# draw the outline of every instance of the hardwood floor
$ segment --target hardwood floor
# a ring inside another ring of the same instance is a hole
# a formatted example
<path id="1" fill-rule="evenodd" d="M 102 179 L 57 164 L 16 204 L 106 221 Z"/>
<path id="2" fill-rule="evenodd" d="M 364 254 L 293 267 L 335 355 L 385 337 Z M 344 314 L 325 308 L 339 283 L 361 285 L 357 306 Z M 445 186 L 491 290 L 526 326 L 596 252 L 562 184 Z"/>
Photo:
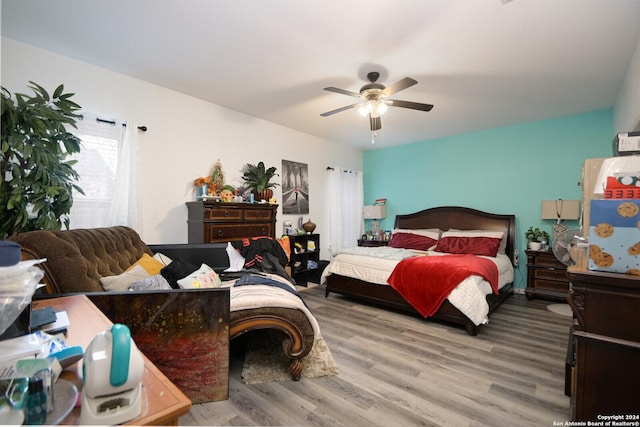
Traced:
<path id="1" fill-rule="evenodd" d="M 537 299 L 529 301 L 522 295 L 514 295 L 501 305 L 476 337 L 468 336 L 462 328 L 362 304 L 333 294 L 325 299 L 323 286 L 302 291 L 305 300 L 315 315 L 340 370 L 338 376 L 254 385 L 243 384 L 240 379 L 242 360 L 234 359 L 231 364 L 229 401 L 195 404 L 188 414 L 180 418 L 180 425 L 239 425 L 374 426 L 552 426 L 554 421 L 567 421 L 569 417 L 569 398 L 564 395 L 564 362 L 571 319 L 548 311 L 545 306 L 554 302 Z"/>

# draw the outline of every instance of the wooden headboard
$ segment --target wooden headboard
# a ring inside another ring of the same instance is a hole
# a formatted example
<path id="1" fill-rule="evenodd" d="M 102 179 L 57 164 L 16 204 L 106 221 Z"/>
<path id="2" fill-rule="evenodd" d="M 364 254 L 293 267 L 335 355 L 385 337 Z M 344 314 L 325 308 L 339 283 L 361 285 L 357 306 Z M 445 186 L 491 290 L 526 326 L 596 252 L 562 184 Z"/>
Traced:
<path id="1" fill-rule="evenodd" d="M 452 206 L 445 206 L 427 209 L 411 214 L 397 215 L 395 221 L 395 228 L 413 229 L 437 228 L 443 231 L 451 229 L 468 230 L 487 230 L 506 231 L 507 235 L 507 240 L 506 253 L 513 263 L 515 256 L 515 215 L 492 214 L 469 208 Z"/>

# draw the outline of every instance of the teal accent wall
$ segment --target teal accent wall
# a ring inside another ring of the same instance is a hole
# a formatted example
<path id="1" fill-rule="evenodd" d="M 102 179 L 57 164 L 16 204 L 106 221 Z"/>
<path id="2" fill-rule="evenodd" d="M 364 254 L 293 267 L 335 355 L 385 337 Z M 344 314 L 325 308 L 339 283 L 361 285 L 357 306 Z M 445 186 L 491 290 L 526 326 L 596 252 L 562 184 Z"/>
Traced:
<path id="1" fill-rule="evenodd" d="M 520 255 L 520 264 L 515 280 L 517 289 L 526 287 L 526 240 L 523 233 L 530 226 L 539 227 L 551 233 L 552 221 L 540 219 L 542 200 L 565 199 L 582 199 L 582 190 L 579 184 L 584 160 L 590 158 L 608 157 L 612 156 L 613 124 L 613 109 L 607 109 L 578 115 L 521 124 L 365 152 L 363 166 L 365 204 L 371 204 L 377 198 L 387 198 L 387 217 L 381 221 L 381 229 L 392 230 L 395 214 L 406 214 L 433 207 L 449 205 L 464 206 L 488 212 L 516 215 L 516 242 Z M 564 221 L 571 227 L 579 227 L 578 221 Z"/>

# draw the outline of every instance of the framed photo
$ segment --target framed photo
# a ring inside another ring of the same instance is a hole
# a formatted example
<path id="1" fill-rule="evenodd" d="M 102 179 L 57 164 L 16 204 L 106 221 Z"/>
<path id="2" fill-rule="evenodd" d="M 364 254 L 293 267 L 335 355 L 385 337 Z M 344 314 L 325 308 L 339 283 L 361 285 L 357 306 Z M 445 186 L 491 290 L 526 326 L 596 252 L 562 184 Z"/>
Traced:
<path id="1" fill-rule="evenodd" d="M 283 214 L 309 214 L 309 194 L 308 171 L 308 164 L 286 160 L 282 160 L 282 182 Z"/>

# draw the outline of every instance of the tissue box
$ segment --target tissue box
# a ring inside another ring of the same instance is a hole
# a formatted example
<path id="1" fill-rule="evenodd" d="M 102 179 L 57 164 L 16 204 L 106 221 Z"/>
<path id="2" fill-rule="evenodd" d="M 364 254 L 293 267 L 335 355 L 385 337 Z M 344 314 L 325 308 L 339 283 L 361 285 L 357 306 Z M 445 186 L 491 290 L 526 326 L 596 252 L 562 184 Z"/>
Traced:
<path id="1" fill-rule="evenodd" d="M 591 200 L 589 236 L 589 269 L 593 270 L 640 275 L 640 200 Z"/>

